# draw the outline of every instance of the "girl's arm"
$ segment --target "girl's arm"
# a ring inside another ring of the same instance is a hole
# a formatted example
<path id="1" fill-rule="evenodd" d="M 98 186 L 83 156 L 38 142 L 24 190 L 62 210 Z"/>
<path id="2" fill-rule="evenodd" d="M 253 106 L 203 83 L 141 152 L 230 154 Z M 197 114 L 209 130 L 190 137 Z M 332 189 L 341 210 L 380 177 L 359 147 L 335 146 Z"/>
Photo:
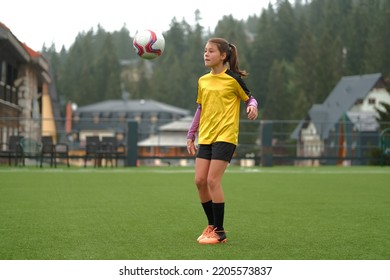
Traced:
<path id="1" fill-rule="evenodd" d="M 197 149 L 195 145 L 195 141 L 196 135 L 198 131 L 200 119 L 201 111 L 201 106 L 199 103 L 196 111 L 191 125 L 188 131 L 187 136 L 187 150 L 189 154 L 194 155 L 196 154 L 196 151 Z"/>
<path id="2" fill-rule="evenodd" d="M 252 96 L 250 96 L 250 97 L 246 103 L 247 107 L 249 106 L 253 106 L 257 108 L 258 108 L 258 103 L 256 99 Z"/>
<path id="3" fill-rule="evenodd" d="M 248 117 L 248 119 L 253 120 L 255 120 L 257 118 L 258 114 L 258 103 L 256 99 L 252 96 L 251 96 L 246 103 L 247 107 L 246 110 Z"/>
<path id="4" fill-rule="evenodd" d="M 201 111 L 201 106 L 199 103 L 196 111 L 197 112 L 195 112 L 193 120 L 191 125 L 188 131 L 187 135 L 187 139 L 192 139 L 190 140 L 195 141 L 197 131 L 198 131 L 200 119 Z"/>

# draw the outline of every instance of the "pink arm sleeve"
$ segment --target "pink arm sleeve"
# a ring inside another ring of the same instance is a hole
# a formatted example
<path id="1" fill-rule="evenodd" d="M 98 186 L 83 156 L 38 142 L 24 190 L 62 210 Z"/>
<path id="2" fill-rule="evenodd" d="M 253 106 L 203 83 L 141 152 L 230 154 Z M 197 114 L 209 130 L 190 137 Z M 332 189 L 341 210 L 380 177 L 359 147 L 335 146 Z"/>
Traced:
<path id="1" fill-rule="evenodd" d="M 253 106 L 257 108 L 258 107 L 258 103 L 256 99 L 255 99 L 252 95 L 246 103 L 247 107 L 249 106 Z"/>
<path id="2" fill-rule="evenodd" d="M 197 112 L 195 112 L 193 120 L 191 125 L 188 131 L 187 135 L 187 139 L 195 140 L 196 134 L 198 130 L 199 126 L 201 111 L 201 106 L 199 103 L 196 111 Z"/>

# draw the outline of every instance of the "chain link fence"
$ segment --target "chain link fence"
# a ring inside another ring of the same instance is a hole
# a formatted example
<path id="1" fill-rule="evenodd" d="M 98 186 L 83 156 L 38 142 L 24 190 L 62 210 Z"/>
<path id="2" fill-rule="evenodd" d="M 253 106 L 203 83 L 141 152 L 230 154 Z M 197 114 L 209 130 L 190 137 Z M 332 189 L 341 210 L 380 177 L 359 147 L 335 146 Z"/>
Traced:
<path id="1" fill-rule="evenodd" d="M 239 142 L 231 165 L 252 166 L 295 165 L 306 166 L 331 165 L 376 165 L 383 164 L 381 134 L 386 127 L 390 127 L 390 123 L 372 123 L 354 122 L 343 120 L 335 124 L 324 123 L 313 125 L 310 121 L 278 120 L 259 120 L 255 121 L 241 120 L 240 125 Z M 38 143 L 42 142 L 42 136 L 52 136 L 55 143 L 66 143 L 69 148 L 69 155 L 71 159 L 71 165 L 82 166 L 85 153 L 87 136 L 114 137 L 118 143 L 125 147 L 127 157 L 131 153 L 137 157 L 137 165 L 192 165 L 194 161 L 193 157 L 189 156 L 186 149 L 186 134 L 192 118 L 186 118 L 175 120 L 147 119 L 140 118 L 136 119 L 85 118 L 75 120 L 57 119 L 28 119 L 1 117 L 0 122 L 1 151 L 0 164 L 7 164 L 6 152 L 10 135 L 18 135 L 28 139 L 32 139 Z M 129 146 L 129 136 L 137 137 L 137 145 Z M 129 131 L 129 122 L 136 123 L 136 131 Z M 326 133 L 320 127 L 330 127 Z M 122 161 L 126 166 L 126 156 Z"/>

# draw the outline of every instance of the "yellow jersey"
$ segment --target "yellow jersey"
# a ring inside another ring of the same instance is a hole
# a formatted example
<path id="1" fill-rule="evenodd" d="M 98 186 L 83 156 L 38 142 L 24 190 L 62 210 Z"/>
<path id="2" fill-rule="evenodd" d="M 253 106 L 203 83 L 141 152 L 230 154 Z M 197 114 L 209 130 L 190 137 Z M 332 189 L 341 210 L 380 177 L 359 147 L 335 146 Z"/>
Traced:
<path id="1" fill-rule="evenodd" d="M 239 120 L 240 114 L 240 101 L 246 102 L 250 97 L 250 92 L 242 78 L 236 73 L 227 68 L 224 72 L 217 74 L 208 73 L 200 77 L 198 81 L 198 91 L 197 102 L 202 107 L 199 126 L 198 140 L 198 144 L 210 144 L 221 141 L 231 143 L 237 145 L 238 143 Z"/>

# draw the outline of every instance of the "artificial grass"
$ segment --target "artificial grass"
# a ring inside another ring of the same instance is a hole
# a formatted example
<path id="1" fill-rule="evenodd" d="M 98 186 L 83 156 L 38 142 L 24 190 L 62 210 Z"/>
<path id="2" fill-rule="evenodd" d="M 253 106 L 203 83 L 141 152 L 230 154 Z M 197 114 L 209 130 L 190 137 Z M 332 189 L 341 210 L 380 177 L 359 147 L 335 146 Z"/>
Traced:
<path id="1" fill-rule="evenodd" d="M 106 168 L 94 169 L 73 168 L 67 169 L 9 168 L 1 167 L 0 172 L 0 260 L 28 259 L 43 260 L 159 260 L 245 259 L 252 260 L 325 260 L 329 259 L 372 260 L 390 259 L 390 223 L 390 170 L 386 168 L 365 167 L 277 168 L 247 168 L 229 167 L 223 181 L 226 203 L 225 227 L 228 232 L 228 243 L 216 245 L 198 245 L 195 240 L 207 224 L 193 182 L 193 169 L 172 167 L 166 168 Z"/>

